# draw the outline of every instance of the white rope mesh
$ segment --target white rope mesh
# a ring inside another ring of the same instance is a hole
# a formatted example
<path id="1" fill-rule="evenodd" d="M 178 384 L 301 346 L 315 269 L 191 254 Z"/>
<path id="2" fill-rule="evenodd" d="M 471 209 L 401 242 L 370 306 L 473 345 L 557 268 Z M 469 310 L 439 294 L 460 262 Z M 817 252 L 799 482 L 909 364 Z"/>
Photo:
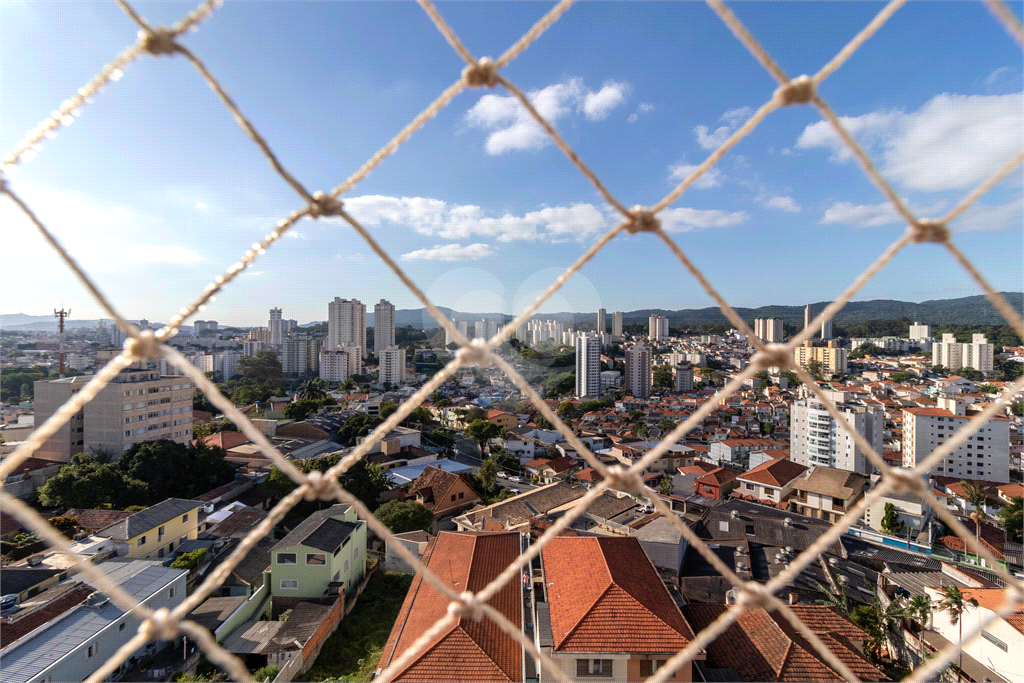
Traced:
<path id="1" fill-rule="evenodd" d="M 758 371 L 773 367 L 793 369 L 836 420 L 844 420 L 838 408 L 793 358 L 793 353 L 825 320 L 830 320 L 895 255 L 913 243 L 939 242 L 971 277 L 1013 329 L 1024 337 L 1022 318 L 951 241 L 946 226 L 1024 161 L 1024 150 L 937 221 L 916 218 L 817 92 L 817 87 L 832 74 L 905 3 L 893 0 L 813 77 L 790 78 L 721 0 L 707 3 L 780 86 L 766 102 L 662 200 L 647 208 L 626 209 L 518 88 L 499 73 L 569 9 L 573 1 L 561 0 L 496 61 L 474 57 L 429 0 L 419 4 L 467 66 L 449 87 L 345 181 L 327 193 L 309 191 L 285 169 L 271 148 L 200 59 L 176 40 L 216 10 L 219 0 L 208 0 L 171 28 L 151 27 L 123 0 L 116 1 L 140 27 L 139 43 L 126 49 L 29 133 L 0 161 L 0 189 L 26 216 L 126 336 L 125 349 L 0 464 L 0 482 L 30 456 L 123 369 L 138 360 L 162 358 L 186 375 L 283 472 L 298 485 L 176 609 L 155 611 L 136 603 L 87 560 L 74 565 L 116 604 L 143 620 L 138 633 L 88 679 L 101 682 L 147 641 L 185 634 L 236 680 L 252 680 L 242 661 L 222 648 L 206 630 L 184 618 L 218 588 L 250 550 L 301 500 L 337 500 L 350 504 L 377 534 L 390 540 L 394 535 L 355 497 L 340 486 L 337 478 L 361 459 L 369 449 L 462 367 L 490 364 L 500 369 L 603 479 L 495 579 L 478 593 L 456 594 L 400 542 L 393 545 L 401 557 L 450 603 L 448 613 L 391 663 L 380 679 L 389 680 L 436 636 L 460 617 L 489 618 L 538 660 L 545 674 L 562 681 L 568 676 L 525 635 L 486 602 L 535 558 L 549 540 L 568 527 L 596 498 L 609 489 L 649 493 L 655 507 L 738 592 L 737 607 L 726 611 L 649 679 L 661 683 L 680 665 L 690 661 L 749 608 L 777 609 L 835 671 L 851 682 L 858 677 L 775 595 L 837 540 L 870 505 L 892 490 L 913 491 L 1006 582 L 1006 600 L 992 620 L 1012 612 L 1024 594 L 1024 584 L 1001 568 L 997 559 L 935 497 L 922 478 L 888 465 L 857 431 L 850 432 L 857 446 L 883 474 L 879 484 L 765 586 L 738 577 L 660 498 L 644 487 L 639 475 Z M 10 174 L 30 159 L 129 65 L 145 53 L 173 58 L 180 55 L 191 63 L 302 203 L 158 332 L 141 332 L 127 323 L 81 267 L 11 186 Z M 361 444 L 326 473 L 302 474 L 188 359 L 166 344 L 185 322 L 301 219 L 332 216 L 348 222 L 461 348 L 454 359 L 406 401 Z M 345 210 L 341 198 L 465 88 L 501 87 L 512 94 L 605 200 L 623 216 L 623 221 L 602 236 L 536 299 L 488 341 L 466 339 L 356 219 Z M 655 233 L 732 323 L 757 349 L 750 365 L 670 432 L 661 443 L 628 468 L 605 466 L 510 364 L 493 351 L 621 231 Z M 763 344 L 699 269 L 661 228 L 658 216 L 777 108 L 812 103 L 906 222 L 908 230 L 804 329 L 785 344 Z M 1022 377 L 917 466 L 926 472 L 957 448 L 1024 386 Z M 70 552 L 70 543 L 27 505 L 0 489 L 2 506 L 52 549 Z M 998 0 L 985 0 L 992 14 L 1016 41 L 1024 46 L 1024 31 L 1015 15 Z M 929 679 L 956 657 L 955 643 L 905 679 L 916 683 Z M 986 628 L 991 621 L 978 625 L 964 641 Z"/>

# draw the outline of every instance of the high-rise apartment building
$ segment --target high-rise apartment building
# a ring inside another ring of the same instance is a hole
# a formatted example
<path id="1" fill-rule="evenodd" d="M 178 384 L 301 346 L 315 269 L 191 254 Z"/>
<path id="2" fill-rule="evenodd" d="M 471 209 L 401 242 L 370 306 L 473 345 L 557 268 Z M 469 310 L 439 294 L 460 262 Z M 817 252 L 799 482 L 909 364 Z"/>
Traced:
<path id="1" fill-rule="evenodd" d="M 358 347 L 361 353 L 365 353 L 367 349 L 366 342 L 366 326 L 365 305 L 354 299 L 348 300 L 335 297 L 334 301 L 329 303 L 327 349 L 332 350 L 341 347 Z"/>
<path id="2" fill-rule="evenodd" d="M 624 387 L 626 394 L 639 398 L 645 398 L 650 395 L 651 383 L 651 350 L 641 342 L 639 342 L 625 352 L 625 366 Z"/>
<path id="3" fill-rule="evenodd" d="M 395 345 L 395 306 L 382 298 L 374 307 L 374 355 L 380 358 L 382 351 Z"/>
<path id="4" fill-rule="evenodd" d="M 499 327 L 498 321 L 489 319 L 483 319 L 475 323 L 475 337 L 487 340 L 497 334 Z"/>
<path id="5" fill-rule="evenodd" d="M 36 457 L 68 463 L 72 455 L 85 452 L 105 452 L 117 457 L 134 443 L 150 440 L 167 439 L 186 444 L 192 439 L 192 402 L 194 390 L 189 380 L 176 376 L 161 376 L 155 367 L 142 369 L 134 366 L 122 371 L 36 451 Z M 81 390 L 93 376 L 86 376 L 53 380 L 39 380 L 34 383 L 36 419 L 41 426 L 74 394 Z"/>
<path id="6" fill-rule="evenodd" d="M 349 368 L 349 360 L 348 353 L 341 349 L 322 349 L 319 355 L 319 377 L 326 382 L 343 382 L 350 377 Z"/>
<path id="7" fill-rule="evenodd" d="M 582 334 L 577 337 L 575 342 L 576 354 L 576 396 L 581 399 L 588 398 L 596 398 L 600 396 L 601 382 L 601 345 L 600 336 L 596 334 Z"/>
<path id="8" fill-rule="evenodd" d="M 783 320 L 774 318 L 762 319 L 759 318 L 754 321 L 754 335 L 766 343 L 780 343 L 784 340 L 783 325 Z"/>
<path id="9" fill-rule="evenodd" d="M 822 322 L 821 335 L 821 340 L 829 340 L 833 339 L 832 324 L 832 320 L 828 319 Z"/>
<path id="10" fill-rule="evenodd" d="M 930 339 L 931 335 L 931 329 L 930 325 L 922 324 L 916 321 L 909 327 L 909 340 L 921 340 Z"/>
<path id="11" fill-rule="evenodd" d="M 598 334 L 601 335 L 605 334 L 607 331 L 607 314 L 605 308 L 599 308 L 597 314 L 597 324 L 596 329 Z"/>
<path id="12" fill-rule="evenodd" d="M 282 372 L 302 375 L 309 374 L 315 375 L 319 373 L 319 359 L 323 338 L 315 338 L 307 334 L 296 334 L 284 340 L 281 351 Z"/>
<path id="13" fill-rule="evenodd" d="M 677 363 L 674 368 L 674 390 L 677 392 L 684 392 L 693 390 L 694 378 L 694 373 L 693 366 L 688 363 Z"/>
<path id="14" fill-rule="evenodd" d="M 933 365 L 940 365 L 949 370 L 954 371 L 962 367 L 969 367 L 987 374 L 994 371 L 994 345 L 989 343 L 985 334 L 973 334 L 971 343 L 958 343 L 954 334 L 947 333 L 942 335 L 942 341 L 933 344 Z"/>
<path id="15" fill-rule="evenodd" d="M 468 321 L 464 320 L 455 321 L 456 327 L 461 334 L 468 339 L 472 338 L 468 330 Z"/>
<path id="16" fill-rule="evenodd" d="M 821 365 L 821 372 L 824 377 L 840 374 L 846 374 L 847 368 L 848 350 L 840 347 L 837 341 L 829 341 L 825 347 L 814 347 L 808 339 L 804 344 L 794 350 L 794 362 L 806 369 L 811 361 L 818 361 Z"/>
<path id="17" fill-rule="evenodd" d="M 382 384 L 387 383 L 398 386 L 405 383 L 406 377 L 406 352 L 404 348 L 392 346 L 382 350 L 379 359 L 379 380 Z"/>
<path id="18" fill-rule="evenodd" d="M 615 311 L 612 315 L 612 335 L 620 338 L 623 334 L 623 320 L 621 311 Z"/>
<path id="19" fill-rule="evenodd" d="M 1009 481 L 1009 421 L 1005 418 L 994 418 L 989 420 L 943 460 L 936 464 L 927 472 L 921 471 L 922 476 L 929 474 L 971 480 L 980 480 L 1004 483 Z M 937 400 L 937 407 L 903 408 L 903 466 L 915 470 L 937 448 L 967 424 L 969 419 L 965 413 L 965 403 L 954 398 L 940 396 Z"/>
<path id="20" fill-rule="evenodd" d="M 668 319 L 659 315 L 651 315 L 649 318 L 649 338 L 656 342 L 669 338 L 669 328 Z"/>
<path id="21" fill-rule="evenodd" d="M 836 420 L 817 399 L 797 400 L 790 407 L 791 422 L 790 457 L 792 461 L 807 467 L 823 466 L 866 474 L 873 473 L 873 466 L 862 450 L 857 447 L 851 434 L 856 432 L 862 435 L 877 453 L 881 453 L 883 445 L 883 432 L 885 419 L 884 408 L 880 405 L 871 405 L 855 402 L 838 402 L 837 406 L 846 419 L 841 422 Z"/>
<path id="22" fill-rule="evenodd" d="M 198 335 L 208 330 L 217 331 L 218 329 L 218 322 L 213 320 L 205 321 L 197 320 L 193 323 L 195 335 Z"/>
<path id="23" fill-rule="evenodd" d="M 280 345 L 283 340 L 284 334 L 282 314 L 282 310 L 278 308 L 270 308 L 268 328 L 270 332 L 270 343 L 276 346 Z"/>

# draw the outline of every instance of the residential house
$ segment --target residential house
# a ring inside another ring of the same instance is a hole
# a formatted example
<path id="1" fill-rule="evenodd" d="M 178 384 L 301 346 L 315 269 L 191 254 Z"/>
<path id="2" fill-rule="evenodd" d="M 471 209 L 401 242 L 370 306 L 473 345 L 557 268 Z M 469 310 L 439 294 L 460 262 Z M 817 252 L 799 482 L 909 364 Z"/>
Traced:
<path id="1" fill-rule="evenodd" d="M 709 458 L 718 465 L 729 466 L 742 470 L 748 469 L 751 452 L 778 449 L 789 449 L 790 443 L 771 439 L 753 438 L 730 438 L 726 439 L 714 440 L 709 444 Z"/>
<path id="2" fill-rule="evenodd" d="M 486 412 L 486 420 L 501 427 L 504 432 L 518 427 L 518 420 L 515 414 L 493 409 Z"/>
<path id="3" fill-rule="evenodd" d="M 0 581 L 3 596 L 15 595 L 17 603 L 21 603 L 66 579 L 68 571 L 53 567 L 11 566 L 5 566 L 0 574 Z"/>
<path id="4" fill-rule="evenodd" d="M 738 475 L 734 470 L 718 467 L 694 479 L 694 490 L 696 494 L 713 500 L 721 500 L 729 496 L 737 485 L 736 479 Z"/>
<path id="5" fill-rule="evenodd" d="M 816 466 L 793 482 L 794 495 L 790 499 L 799 514 L 836 523 L 864 494 L 870 483 L 869 477 L 859 473 L 820 466 Z"/>
<path id="6" fill-rule="evenodd" d="M 325 510 L 316 511 L 271 548 L 272 562 L 271 566 L 272 582 L 272 595 L 293 598 L 322 598 L 334 583 L 342 593 L 358 585 L 365 573 L 366 555 L 366 523 L 358 518 L 355 509 L 345 504 L 337 504 Z"/>
<path id="7" fill-rule="evenodd" d="M 974 638 L 963 643 L 963 667 L 966 674 L 977 681 L 989 680 L 994 682 L 1024 683 L 1024 669 L 1021 665 L 1021 653 L 1024 649 L 1024 603 L 1018 602 L 1006 617 L 997 617 L 996 612 L 1003 606 L 1004 600 L 1012 599 L 1012 594 L 1003 588 L 961 588 L 961 592 L 967 601 L 977 600 L 978 608 L 968 606 L 960 617 L 963 623 L 952 624 L 948 612 L 933 609 L 932 628 L 942 639 L 930 638 L 929 644 L 940 649 L 948 642 L 958 643 L 961 631 L 965 634 L 973 633 L 978 627 L 982 628 L 981 637 Z M 942 600 L 940 589 L 928 587 L 927 594 L 934 601 Z"/>
<path id="8" fill-rule="evenodd" d="M 23 604 L 20 611 L 0 622 L 0 665 L 5 683 L 34 683 L 40 681 L 84 681 L 139 632 L 140 619 L 124 611 L 96 589 L 84 575 L 82 581 L 68 581 L 39 594 L 36 600 Z M 133 600 L 153 610 L 164 608 L 173 610 L 185 600 L 187 571 L 158 566 L 150 561 L 102 562 L 95 567 Z M 154 654 L 170 643 L 164 641 L 148 641 L 114 672 L 121 676 L 138 658 Z"/>
<path id="9" fill-rule="evenodd" d="M 555 483 L 542 486 L 488 506 L 478 506 L 453 520 L 459 530 L 472 531 L 483 531 L 487 520 L 498 520 L 506 529 L 526 532 L 529 528 L 530 520 L 539 515 L 554 514 L 572 508 L 588 491 L 582 486 L 570 486 L 566 482 L 560 481 Z"/>
<path id="10" fill-rule="evenodd" d="M 732 496 L 784 509 L 793 490 L 793 482 L 807 471 L 806 467 L 787 459 L 771 459 L 738 476 L 736 490 L 732 491 Z"/>
<path id="11" fill-rule="evenodd" d="M 101 509 L 76 509 L 72 508 L 64 512 L 61 516 L 75 519 L 79 530 L 88 533 L 92 533 L 121 521 L 132 515 L 133 513 L 119 510 Z"/>
<path id="12" fill-rule="evenodd" d="M 117 546 L 119 555 L 126 555 L 133 559 L 147 559 L 162 558 L 170 553 L 184 541 L 197 539 L 199 531 L 199 513 L 203 503 L 199 501 L 174 498 L 170 498 L 97 531 L 96 536 L 111 539 Z"/>
<path id="13" fill-rule="evenodd" d="M 757 608 L 741 614 L 729 627 L 707 646 L 707 660 L 693 663 L 705 681 L 797 682 L 810 681 L 843 683 L 846 679 L 822 658 L 815 648 L 779 613 Z M 865 633 L 836 608 L 818 605 L 792 605 L 792 609 L 802 621 L 829 649 L 845 665 L 862 681 L 881 681 L 887 678 L 862 655 L 863 642 L 868 638 Z M 705 629 L 732 607 L 719 604 L 687 604 L 681 609 L 687 620 L 697 631 Z"/>
<path id="14" fill-rule="evenodd" d="M 579 468 L 580 461 L 569 456 L 565 456 L 554 460 L 542 459 L 538 459 L 525 464 L 524 467 L 529 475 L 537 477 L 539 483 L 549 484 L 557 480 L 561 480 L 567 478 L 571 472 Z"/>
<path id="15" fill-rule="evenodd" d="M 487 618 L 479 621 L 464 616 L 433 637 L 413 659 L 398 670 L 389 680 L 434 682 L 491 681 L 521 682 L 525 680 L 525 662 L 522 646 Z M 456 592 L 482 590 L 519 556 L 522 544 L 520 533 L 463 533 L 441 532 L 431 543 L 424 555 L 425 566 Z M 417 573 L 408 592 L 380 659 L 377 676 L 437 622 L 448 614 L 449 601 Z M 523 581 L 509 581 L 490 598 L 488 604 L 521 629 L 524 622 Z"/>
<path id="16" fill-rule="evenodd" d="M 601 678 L 623 681 L 640 681 L 654 674 L 669 658 L 688 645 L 695 636 L 636 538 L 596 536 L 574 537 L 560 536 L 551 539 L 541 552 L 542 581 L 538 589 L 535 623 L 537 627 L 535 638 L 536 645 L 557 663 L 568 680 L 579 681 Z M 665 680 L 674 681 L 692 681 L 692 663 L 685 663 Z M 541 672 L 540 681 L 554 679 L 546 672 Z"/>
<path id="17" fill-rule="evenodd" d="M 471 479 L 465 474 L 458 474 L 436 467 L 427 465 L 421 474 L 410 486 L 407 497 L 427 507 L 433 512 L 436 526 L 442 520 L 446 520 L 471 508 L 480 501 L 480 496 L 474 488 Z"/>
<path id="18" fill-rule="evenodd" d="M 695 454 L 692 448 L 678 444 L 672 444 L 661 457 L 649 465 L 645 471 L 651 473 L 675 473 L 678 468 L 693 465 Z M 661 445 L 661 441 L 652 441 L 648 442 L 619 443 L 612 447 L 611 454 L 623 465 L 627 467 L 631 466 L 648 452 Z"/>
<path id="19" fill-rule="evenodd" d="M 882 528 L 882 523 L 887 505 L 892 505 L 897 516 L 898 522 L 902 524 L 904 538 L 909 532 L 915 538 L 924 529 L 926 524 L 931 517 L 931 507 L 925 504 L 920 496 L 914 493 L 890 491 L 877 499 L 865 510 L 863 517 L 865 523 L 874 530 L 883 533 L 891 533 Z"/>

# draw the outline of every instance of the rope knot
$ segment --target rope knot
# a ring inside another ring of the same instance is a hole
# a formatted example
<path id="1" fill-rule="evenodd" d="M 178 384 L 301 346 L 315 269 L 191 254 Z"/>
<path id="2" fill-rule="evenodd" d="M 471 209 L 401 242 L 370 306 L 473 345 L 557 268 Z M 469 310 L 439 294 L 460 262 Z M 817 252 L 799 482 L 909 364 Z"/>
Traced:
<path id="1" fill-rule="evenodd" d="M 661 222 L 654 213 L 644 207 L 636 206 L 631 212 L 631 219 L 626 226 L 626 230 L 631 234 L 635 234 L 639 232 L 658 232 L 661 228 Z"/>
<path id="2" fill-rule="evenodd" d="M 148 640 L 162 640 L 167 641 L 175 639 L 179 633 L 179 627 L 177 622 L 171 615 L 170 611 L 166 608 L 161 608 L 156 611 L 139 626 L 139 633 L 144 634 Z"/>
<path id="3" fill-rule="evenodd" d="M 491 352 L 486 346 L 485 340 L 481 339 L 473 339 L 468 346 L 463 347 L 458 351 L 456 355 L 459 361 L 462 366 L 474 366 L 489 367 L 491 364 Z"/>
<path id="4" fill-rule="evenodd" d="M 892 479 L 895 483 L 891 491 L 898 493 L 911 493 L 920 492 L 925 482 L 917 475 L 915 475 L 912 471 L 900 469 L 895 467 L 891 467 L 886 470 L 884 477 L 887 479 Z"/>
<path id="5" fill-rule="evenodd" d="M 491 88 L 495 87 L 499 83 L 497 67 L 490 57 L 483 57 L 474 64 L 467 65 L 462 72 L 462 78 L 464 83 L 467 87 L 474 88 L 485 86 Z"/>
<path id="6" fill-rule="evenodd" d="M 743 588 L 737 593 L 736 604 L 743 612 L 755 609 L 769 609 L 769 597 L 764 591 L 760 585 L 753 582 L 746 582 Z"/>
<path id="7" fill-rule="evenodd" d="M 174 54 L 177 50 L 177 46 L 175 42 L 175 36 L 168 28 L 159 28 L 157 29 L 140 31 L 139 36 L 140 42 L 143 48 L 152 55 L 156 56 Z"/>
<path id="8" fill-rule="evenodd" d="M 787 106 L 795 104 L 806 104 L 812 101 L 816 95 L 816 87 L 814 81 L 806 75 L 802 75 L 781 86 L 775 91 L 774 100 L 782 106 Z"/>
<path id="9" fill-rule="evenodd" d="M 313 218 L 318 218 L 322 216 L 336 216 L 341 214 L 343 205 L 342 201 L 318 190 L 314 195 L 309 207 L 309 215 Z"/>
<path id="10" fill-rule="evenodd" d="M 161 353 L 158 342 L 152 330 L 142 330 L 137 337 L 129 337 L 124 344 L 124 352 L 126 356 L 134 360 L 142 360 L 161 357 Z"/>
<path id="11" fill-rule="evenodd" d="M 333 487 L 335 483 L 334 478 L 325 477 L 324 474 L 318 471 L 311 471 L 306 477 L 305 490 L 303 496 L 305 500 L 309 501 L 329 499 L 334 497 Z"/>
<path id="12" fill-rule="evenodd" d="M 792 352 L 785 344 L 765 344 L 765 350 L 759 352 L 753 357 L 753 362 L 759 369 L 766 370 L 769 368 L 787 369 L 793 366 L 794 361 Z"/>
<path id="13" fill-rule="evenodd" d="M 947 243 L 950 237 L 950 233 L 945 224 L 937 221 L 927 220 L 920 220 L 909 228 L 909 233 L 913 241 L 917 243 L 933 242 L 942 244 Z"/>
<path id="14" fill-rule="evenodd" d="M 471 592 L 466 591 L 460 594 L 458 599 L 449 603 L 447 610 L 450 615 L 459 617 L 461 619 L 466 618 L 470 618 L 478 622 L 484 617 L 484 604 Z"/>
<path id="15" fill-rule="evenodd" d="M 633 495 L 645 496 L 649 494 L 638 474 L 630 471 L 620 465 L 616 465 L 608 468 L 609 487 L 613 489 Z"/>

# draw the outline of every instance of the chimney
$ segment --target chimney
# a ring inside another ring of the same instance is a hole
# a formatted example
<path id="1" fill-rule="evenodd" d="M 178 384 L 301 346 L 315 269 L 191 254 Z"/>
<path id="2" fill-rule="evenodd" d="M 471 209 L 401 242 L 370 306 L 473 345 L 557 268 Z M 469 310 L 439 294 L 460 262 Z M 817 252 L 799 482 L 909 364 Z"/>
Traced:
<path id="1" fill-rule="evenodd" d="M 788 594 L 788 605 L 797 605 L 799 602 L 799 595 L 793 591 Z"/>

